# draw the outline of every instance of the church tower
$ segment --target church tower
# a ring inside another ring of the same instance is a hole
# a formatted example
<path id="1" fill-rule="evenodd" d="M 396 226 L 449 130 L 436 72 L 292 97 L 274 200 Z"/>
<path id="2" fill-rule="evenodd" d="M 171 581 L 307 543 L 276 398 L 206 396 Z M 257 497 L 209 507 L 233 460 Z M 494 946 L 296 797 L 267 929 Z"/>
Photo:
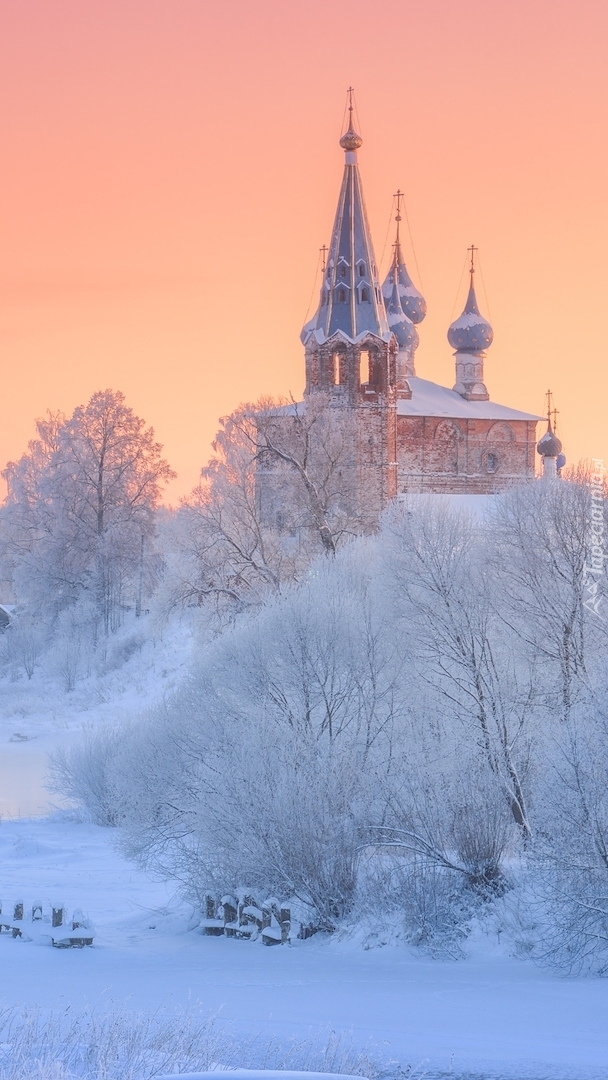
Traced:
<path id="1" fill-rule="evenodd" d="M 493 340 L 493 329 L 487 320 L 480 314 L 475 293 L 474 281 L 475 267 L 474 257 L 476 249 L 473 244 L 470 249 L 471 254 L 469 291 L 463 314 L 450 325 L 447 336 L 449 343 L 455 350 L 456 381 L 453 390 L 468 401 L 489 401 L 489 394 L 484 382 L 484 361 L 486 356 L 485 349 L 491 345 Z"/>
<path id="2" fill-rule="evenodd" d="M 352 431 L 353 496 L 374 520 L 397 491 L 396 439 L 397 365 L 398 340 L 388 319 L 367 218 L 357 158 L 362 139 L 354 129 L 352 93 L 349 89 L 349 125 L 339 142 L 345 153 L 344 174 L 316 313 L 302 330 L 301 339 L 305 347 L 306 369 L 306 399 L 318 393 L 326 395 L 331 408 L 341 412 Z M 407 393 L 407 380 L 400 379 L 400 393 Z M 402 311 L 400 317 L 415 329 Z"/>

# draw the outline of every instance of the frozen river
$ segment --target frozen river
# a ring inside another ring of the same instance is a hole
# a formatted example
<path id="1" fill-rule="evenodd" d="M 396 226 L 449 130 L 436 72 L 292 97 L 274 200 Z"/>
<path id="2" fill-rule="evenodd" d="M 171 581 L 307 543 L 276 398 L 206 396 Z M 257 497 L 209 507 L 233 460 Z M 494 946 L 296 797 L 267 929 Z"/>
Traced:
<path id="1" fill-rule="evenodd" d="M 475 1076 L 498 1080 L 608 1080 L 608 979 L 557 977 L 513 956 L 495 934 L 479 934 L 471 939 L 466 960 L 434 959 L 395 943 L 366 950 L 355 939 L 333 940 L 321 936 L 270 950 L 257 943 L 202 936 L 191 919 L 192 910 L 175 898 L 172 884 L 152 880 L 121 856 L 115 845 L 115 831 L 58 818 L 6 823 L 0 829 L 0 879 L 7 908 L 19 896 L 27 903 L 59 896 L 69 908 L 82 907 L 97 927 L 94 948 L 62 951 L 0 935 L 1 1003 L 45 1009 L 120 1008 L 151 1014 L 186 1009 L 201 1017 L 215 1016 L 220 1027 L 257 1040 L 319 1040 L 332 1031 L 378 1058 L 412 1066 L 413 1075 Z"/>
<path id="2" fill-rule="evenodd" d="M 46 784 L 48 769 L 48 753 L 50 748 L 44 740 L 32 739 L 24 742 L 8 741 L 0 745 L 0 819 L 39 816 L 62 804 L 62 800 L 47 789 Z"/>

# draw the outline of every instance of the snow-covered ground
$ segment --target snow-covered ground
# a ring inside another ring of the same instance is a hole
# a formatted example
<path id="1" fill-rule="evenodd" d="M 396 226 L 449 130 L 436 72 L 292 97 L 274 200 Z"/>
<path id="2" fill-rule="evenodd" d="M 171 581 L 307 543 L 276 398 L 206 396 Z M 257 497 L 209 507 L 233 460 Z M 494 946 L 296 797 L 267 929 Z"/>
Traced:
<path id="1" fill-rule="evenodd" d="M 0 682 L 0 778 L 3 820 L 0 826 L 0 897 L 6 912 L 18 898 L 26 903 L 58 901 L 87 912 L 97 929 L 94 948 L 66 951 L 0 934 L 0 1003 L 76 1010 L 112 1004 L 140 1012 L 188 1009 L 204 1017 L 215 1015 L 239 1035 L 283 1039 L 320 1037 L 320 1032 L 345 1032 L 353 1042 L 377 1057 L 428 1070 L 427 1074 L 541 1080 L 608 1080 L 608 980 L 593 978 L 559 978 L 510 955 L 506 943 L 481 932 L 469 942 L 467 958 L 461 961 L 434 960 L 397 943 L 366 949 L 359 940 L 318 937 L 271 949 L 258 943 L 202 936 L 195 915 L 165 882 L 155 881 L 133 867 L 115 850 L 115 832 L 81 822 L 78 815 L 63 810 L 45 817 L 14 818 L 47 812 L 59 800 L 43 788 L 47 751 L 93 727 L 140 711 L 179 682 L 192 648 L 192 636 L 182 624 L 164 632 L 162 639 L 148 641 L 125 665 L 79 683 L 72 694 L 63 693 L 48 677 Z"/>
<path id="2" fill-rule="evenodd" d="M 543 973 L 530 962 L 510 958 L 499 943 L 480 936 L 471 946 L 468 958 L 458 962 L 431 960 L 395 944 L 366 950 L 354 941 L 318 937 L 286 947 L 268 948 L 258 943 L 202 936 L 192 912 L 172 895 L 171 888 L 134 869 L 115 851 L 113 832 L 58 814 L 45 819 L 3 823 L 0 832 L 0 877 L 4 902 L 62 898 L 69 908 L 80 907 L 93 919 L 97 933 L 94 948 L 62 951 L 0 935 L 1 1000 L 46 1008 L 122 1005 L 137 1011 L 188 1007 L 205 1017 L 215 1013 L 238 1034 L 285 1038 L 311 1036 L 327 1030 L 348 1032 L 356 1043 L 374 1049 L 381 1058 L 397 1058 L 403 1066 L 425 1063 L 428 1071 L 519 1079 L 608 1077 L 608 980 L 566 979 Z"/>

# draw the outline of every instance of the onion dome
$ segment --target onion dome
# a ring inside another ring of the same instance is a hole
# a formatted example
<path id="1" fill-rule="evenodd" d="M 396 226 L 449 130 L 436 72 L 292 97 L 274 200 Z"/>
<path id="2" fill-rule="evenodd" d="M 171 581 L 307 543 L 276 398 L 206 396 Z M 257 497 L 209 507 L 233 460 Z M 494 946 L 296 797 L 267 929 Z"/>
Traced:
<path id="1" fill-rule="evenodd" d="M 566 463 L 566 455 L 562 452 L 558 454 L 556 464 L 557 470 L 559 471 L 565 467 Z"/>
<path id="2" fill-rule="evenodd" d="M 407 318 L 416 325 L 424 319 L 427 312 L 426 300 L 414 285 L 406 267 L 400 243 L 401 201 L 404 194 L 399 190 L 394 197 L 397 201 L 396 226 L 396 237 L 392 265 L 382 287 L 382 293 L 386 304 L 389 303 L 393 290 L 395 270 L 397 274 L 397 288 L 402 309 Z"/>
<path id="3" fill-rule="evenodd" d="M 354 129 L 352 121 L 352 111 L 351 109 L 349 128 L 341 138 L 340 141 L 340 146 L 346 151 L 354 151 L 361 147 L 363 141 L 359 134 Z"/>
<path id="4" fill-rule="evenodd" d="M 417 348 L 419 341 L 419 335 L 413 321 L 404 311 L 399 289 L 398 269 L 394 265 L 392 273 L 384 283 L 383 292 L 389 328 L 396 338 L 400 349 Z M 387 293 L 387 284 L 392 276 L 392 288 Z"/>
<path id="5" fill-rule="evenodd" d="M 481 315 L 477 304 L 473 280 L 473 270 L 471 270 L 471 282 L 467 301 L 462 315 L 451 324 L 447 333 L 449 344 L 456 350 L 462 352 L 478 353 L 483 351 L 491 345 L 493 340 L 493 329 L 487 320 Z"/>
<path id="6" fill-rule="evenodd" d="M 401 306 L 407 318 L 415 324 L 421 323 L 427 312 L 427 305 L 425 299 L 413 283 L 407 270 L 403 257 L 400 244 L 396 243 L 393 263 L 382 287 L 382 292 L 386 303 L 388 304 L 393 290 L 393 279 L 395 268 L 397 272 L 397 287 Z"/>
<path id="7" fill-rule="evenodd" d="M 547 431 L 538 442 L 537 447 L 537 452 L 543 457 L 557 458 L 562 453 L 562 445 L 561 441 L 554 433 L 550 422 L 549 422 Z"/>

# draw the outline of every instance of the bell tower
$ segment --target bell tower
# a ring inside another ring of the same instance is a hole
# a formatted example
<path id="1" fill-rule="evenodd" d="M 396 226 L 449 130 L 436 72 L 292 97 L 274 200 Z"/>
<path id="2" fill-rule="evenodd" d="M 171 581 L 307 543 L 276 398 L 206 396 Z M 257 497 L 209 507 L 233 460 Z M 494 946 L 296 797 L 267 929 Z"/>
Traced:
<path id="1" fill-rule="evenodd" d="M 374 520 L 397 491 L 396 437 L 397 365 L 398 342 L 389 325 L 366 212 L 357 158 L 362 139 L 353 126 L 353 91 L 351 87 L 348 92 L 349 126 L 339 142 L 345 153 L 344 173 L 316 313 L 302 330 L 301 339 L 305 347 L 306 377 L 305 399 L 317 394 L 326 394 L 329 408 L 336 410 L 336 424 L 343 415 L 352 428 L 352 494 L 366 516 Z"/>

